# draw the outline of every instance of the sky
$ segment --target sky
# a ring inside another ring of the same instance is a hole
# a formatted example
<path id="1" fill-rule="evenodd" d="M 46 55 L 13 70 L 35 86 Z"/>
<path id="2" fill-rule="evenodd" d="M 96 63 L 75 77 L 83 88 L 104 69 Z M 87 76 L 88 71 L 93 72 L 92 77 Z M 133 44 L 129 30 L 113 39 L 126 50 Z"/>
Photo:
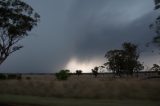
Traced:
<path id="1" fill-rule="evenodd" d="M 145 44 L 151 41 L 154 35 L 154 32 L 150 30 L 148 26 L 154 21 L 157 15 L 154 10 L 154 5 L 153 0 L 24 0 L 33 7 L 35 11 L 39 13 L 41 17 L 41 20 L 37 27 L 32 30 L 29 34 L 30 35 L 18 43 L 23 44 L 24 48 L 16 52 L 7 58 L 7 59 L 0 67 L 0 72 L 33 73 L 53 73 L 58 71 L 62 69 L 69 69 L 73 72 L 78 69 L 84 72 L 90 72 L 93 67 L 101 65 L 107 60 L 103 57 L 108 50 L 120 48 L 122 43 L 128 41 L 139 45 L 139 49 L 141 52 L 141 60 L 147 68 L 151 64 L 160 62 L 157 57 L 159 57 L 159 53 L 151 53 L 152 49 L 158 49 L 153 46 L 146 49 Z"/>

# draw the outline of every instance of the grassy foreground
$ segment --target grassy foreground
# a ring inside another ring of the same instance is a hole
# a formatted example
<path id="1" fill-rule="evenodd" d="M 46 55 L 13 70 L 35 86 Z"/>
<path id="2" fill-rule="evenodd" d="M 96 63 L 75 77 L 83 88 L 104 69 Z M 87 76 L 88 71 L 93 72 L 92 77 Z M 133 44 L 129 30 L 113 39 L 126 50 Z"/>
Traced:
<path id="1" fill-rule="evenodd" d="M 41 75 L 43 76 L 30 76 L 31 78 L 30 80 L 26 80 L 24 77 L 22 80 L 4 80 L 0 81 L 0 95 L 4 94 L 15 95 L 37 96 L 44 97 L 66 98 L 78 98 L 89 99 L 87 98 L 94 99 L 106 99 L 119 100 L 123 99 L 138 100 L 160 100 L 160 86 L 159 79 L 155 80 L 144 80 L 135 78 L 134 80 L 133 78 L 127 79 L 111 79 L 107 77 L 109 76 L 101 77 L 103 76 L 98 76 L 98 78 L 94 78 L 93 76 L 81 76 L 79 77 L 75 76 L 71 76 L 68 80 L 64 81 L 59 81 L 53 76 L 47 76 Z"/>
<path id="2" fill-rule="evenodd" d="M 0 105 L 3 104 L 5 106 L 160 106 L 160 101 L 149 101 L 145 100 L 141 101 L 135 100 L 114 100 L 98 99 L 66 99 L 54 98 L 44 97 L 28 96 L 24 96 L 8 95 L 0 95 Z"/>
<path id="3" fill-rule="evenodd" d="M 145 80 L 140 77 L 141 78 L 120 78 L 114 79 L 108 76 L 98 76 L 98 78 L 94 78 L 94 76 L 88 75 L 89 76 L 85 75 L 79 77 L 75 76 L 70 76 L 68 80 L 64 81 L 60 81 L 56 79 L 53 75 L 28 75 L 30 76 L 25 76 L 20 80 L 0 80 L 0 106 L 160 106 L 160 82 L 159 84 L 160 79 L 155 79 Z M 27 77 L 31 77 L 28 80 Z"/>

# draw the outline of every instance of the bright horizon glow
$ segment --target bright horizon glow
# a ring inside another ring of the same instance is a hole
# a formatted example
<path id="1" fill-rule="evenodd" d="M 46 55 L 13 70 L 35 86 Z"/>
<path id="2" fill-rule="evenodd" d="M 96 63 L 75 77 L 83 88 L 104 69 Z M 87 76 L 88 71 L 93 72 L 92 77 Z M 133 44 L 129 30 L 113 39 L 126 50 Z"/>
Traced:
<path id="1" fill-rule="evenodd" d="M 102 59 L 98 58 L 98 59 L 96 58 L 88 60 L 82 61 L 81 61 L 78 59 L 74 57 L 75 58 L 71 58 L 68 62 L 65 67 L 65 69 L 69 69 L 72 73 L 75 73 L 76 70 L 82 70 L 84 74 L 85 73 L 89 73 L 91 72 L 91 68 L 92 69 L 96 66 L 100 66 L 104 64 L 106 62 Z M 160 64 L 159 58 L 156 57 L 159 57 L 159 54 L 155 54 L 151 56 L 148 56 L 148 55 L 141 58 L 140 61 L 145 63 L 143 64 L 145 67 L 144 71 L 147 71 L 149 67 L 150 69 L 154 63 L 159 64 Z"/>
<path id="2" fill-rule="evenodd" d="M 97 59 L 96 59 L 85 61 L 78 61 L 78 59 L 76 58 L 72 58 L 67 64 L 65 68 L 65 69 L 69 69 L 70 71 L 74 73 L 76 70 L 82 70 L 84 73 L 91 72 L 91 68 L 92 69 L 96 66 L 104 65 L 102 64 L 105 63 L 101 61 Z"/>

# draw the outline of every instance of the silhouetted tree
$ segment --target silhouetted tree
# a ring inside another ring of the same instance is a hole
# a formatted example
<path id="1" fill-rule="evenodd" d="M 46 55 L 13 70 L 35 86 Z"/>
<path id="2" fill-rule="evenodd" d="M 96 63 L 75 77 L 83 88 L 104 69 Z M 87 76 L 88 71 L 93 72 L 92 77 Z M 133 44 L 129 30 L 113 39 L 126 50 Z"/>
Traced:
<path id="1" fill-rule="evenodd" d="M 23 47 L 22 45 L 18 45 L 17 43 L 26 36 L 27 36 L 29 31 L 31 31 L 33 27 L 37 26 L 38 20 L 39 22 L 40 17 L 38 13 L 34 12 L 34 9 L 29 5 L 24 2 L 25 1 L 19 0 L 1 0 L 0 3 L 0 65 L 6 60 L 9 55 L 18 50 L 22 48 Z"/>
<path id="2" fill-rule="evenodd" d="M 96 68 L 92 69 L 92 73 L 96 78 L 98 74 L 98 71 L 99 67 L 94 67 Z"/>
<path id="3" fill-rule="evenodd" d="M 113 71 L 114 74 L 120 76 L 121 78 L 121 74 L 124 73 L 128 75 L 133 75 L 134 70 L 136 67 L 139 68 L 141 68 L 138 66 L 143 65 L 138 61 L 139 55 L 139 53 L 137 51 L 137 46 L 131 43 L 125 42 L 127 43 L 123 43 L 122 46 L 122 50 L 111 50 L 107 52 L 105 56 L 108 61 L 109 62 L 105 63 L 106 67 L 107 65 L 109 69 Z"/>
<path id="4" fill-rule="evenodd" d="M 160 73 L 160 66 L 157 64 L 153 64 L 153 67 L 149 70 L 157 72 L 159 75 Z"/>
<path id="5" fill-rule="evenodd" d="M 76 70 L 76 75 L 80 76 L 82 74 L 82 70 Z"/>
<path id="6" fill-rule="evenodd" d="M 108 60 L 108 62 L 104 65 L 108 66 L 108 69 L 112 70 L 114 75 L 116 74 L 120 76 L 121 74 L 121 69 L 123 65 L 122 66 L 123 57 L 123 53 L 124 55 L 123 50 L 112 50 L 108 52 L 107 53 L 105 56 Z"/>
<path id="7" fill-rule="evenodd" d="M 124 64 L 123 70 L 126 70 L 126 73 L 132 75 L 135 68 L 137 67 L 137 69 L 140 65 L 144 66 L 138 61 L 139 55 L 137 48 L 138 48 L 137 45 L 135 45 L 131 43 L 125 43 L 123 44 L 124 54 L 125 52 L 124 57 L 124 62 L 123 66 Z"/>

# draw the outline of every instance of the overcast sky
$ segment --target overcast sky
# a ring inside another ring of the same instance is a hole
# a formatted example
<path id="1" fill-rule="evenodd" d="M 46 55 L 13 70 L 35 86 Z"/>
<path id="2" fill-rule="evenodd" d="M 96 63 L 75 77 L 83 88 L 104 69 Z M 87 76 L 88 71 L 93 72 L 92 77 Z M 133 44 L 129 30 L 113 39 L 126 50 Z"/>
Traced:
<path id="1" fill-rule="evenodd" d="M 111 49 L 120 48 L 121 44 L 126 41 L 130 41 L 136 44 L 140 45 L 140 49 L 142 53 L 141 61 L 144 61 L 146 65 L 158 62 L 160 61 L 157 58 L 158 54 L 154 53 L 150 53 L 151 49 L 144 46 L 146 43 L 151 41 L 154 34 L 148 27 L 150 23 L 152 23 L 156 17 L 154 10 L 153 12 L 154 5 L 153 0 L 24 0 L 28 3 L 41 15 L 41 20 L 37 27 L 30 32 L 30 36 L 21 41 L 20 44 L 24 44 L 24 48 L 16 52 L 7 59 L 0 67 L 0 72 L 23 72 L 27 73 L 46 72 L 56 72 L 62 69 L 68 68 L 73 71 L 77 69 L 81 69 L 86 72 L 89 72 L 92 67 L 103 64 L 105 60 L 104 54 Z"/>

